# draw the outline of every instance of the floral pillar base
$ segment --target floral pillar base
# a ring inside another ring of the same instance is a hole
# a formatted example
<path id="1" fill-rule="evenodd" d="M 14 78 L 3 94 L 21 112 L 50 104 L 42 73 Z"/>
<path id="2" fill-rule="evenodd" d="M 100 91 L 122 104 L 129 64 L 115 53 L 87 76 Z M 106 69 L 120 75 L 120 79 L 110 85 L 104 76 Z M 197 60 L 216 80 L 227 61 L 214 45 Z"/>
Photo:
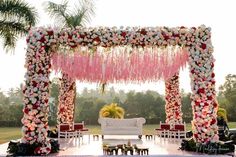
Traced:
<path id="1" fill-rule="evenodd" d="M 166 80 L 165 84 L 165 88 L 166 98 L 165 96 L 166 104 L 165 108 L 166 110 L 166 123 L 171 124 L 172 126 L 175 124 L 181 124 L 182 122 L 181 102 L 181 98 L 179 90 L 179 75 L 177 74 L 176 74 L 170 78 L 171 79 Z"/>
<path id="2" fill-rule="evenodd" d="M 64 123 L 68 123 L 71 124 L 74 120 L 74 108 L 75 104 L 76 90 L 76 84 L 74 80 L 70 78 L 69 78 L 67 74 L 63 74 L 61 80 L 61 85 L 59 98 L 58 113 L 58 124 Z"/>

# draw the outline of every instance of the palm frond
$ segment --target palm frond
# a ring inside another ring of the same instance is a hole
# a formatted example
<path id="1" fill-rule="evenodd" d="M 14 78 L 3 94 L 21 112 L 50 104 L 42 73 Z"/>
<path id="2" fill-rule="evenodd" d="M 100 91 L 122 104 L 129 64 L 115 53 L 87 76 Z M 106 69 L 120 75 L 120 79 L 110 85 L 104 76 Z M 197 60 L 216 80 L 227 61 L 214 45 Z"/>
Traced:
<path id="1" fill-rule="evenodd" d="M 74 27 L 79 26 L 84 26 L 91 21 L 91 17 L 94 16 L 95 12 L 94 1 L 90 0 L 80 0 L 79 2 L 79 6 L 76 6 L 74 10 L 75 10 L 73 14 L 74 14 Z"/>
<path id="2" fill-rule="evenodd" d="M 0 20 L 0 34 L 4 34 L 4 32 L 8 32 L 6 33 L 11 32 L 13 34 L 21 36 L 27 34 L 28 31 L 25 25 L 21 23 L 12 21 L 8 22 L 10 21 L 4 21 Z"/>
<path id="3" fill-rule="evenodd" d="M 65 1 L 61 3 L 63 4 L 58 4 L 51 2 L 47 2 L 46 8 L 45 8 L 49 15 L 53 18 L 57 19 L 58 20 L 56 21 L 61 21 L 61 25 L 64 26 L 75 28 L 77 26 L 85 26 L 89 21 L 90 23 L 91 18 L 94 14 L 94 4 L 92 0 L 79 0 L 79 5 L 74 5 L 76 6 L 74 10 L 76 10 L 73 12 L 69 10 L 68 9 L 68 1 Z M 59 20 L 58 19 L 59 17 Z"/>
<path id="4" fill-rule="evenodd" d="M 67 10 L 68 5 L 68 1 L 61 2 L 63 3 L 61 4 L 57 4 L 53 2 L 48 1 L 46 5 L 46 8 L 45 9 L 51 17 L 57 19 L 57 21 L 62 21 L 60 22 L 62 25 L 66 25 L 67 23 L 67 21 L 69 17 L 68 13 L 66 12 Z"/>
<path id="5" fill-rule="evenodd" d="M 11 50 L 14 50 L 14 48 L 16 44 L 17 38 L 22 36 L 26 34 L 28 32 L 24 24 L 16 22 L 11 22 L 1 21 L 0 19 L 0 37 L 4 38 L 3 39 L 3 45 L 4 49 L 8 52 Z"/>
<path id="6" fill-rule="evenodd" d="M 73 15 L 75 16 L 70 16 L 67 20 L 66 22 L 68 27 L 75 28 L 77 26 L 81 26 L 82 20 L 82 16 L 80 15 Z"/>
<path id="7" fill-rule="evenodd" d="M 0 35 L 3 39 L 3 46 L 6 51 L 7 52 L 11 51 L 12 53 L 14 49 L 15 48 L 17 39 L 16 35 L 15 35 L 9 31 L 7 33 L 5 30 L 4 34 L 0 34 Z"/>
<path id="8" fill-rule="evenodd" d="M 20 0 L 1 0 L 0 3 L 0 16 L 5 20 L 11 21 L 11 19 L 18 19 L 14 21 L 21 22 L 25 23 L 30 26 L 34 26 L 36 24 L 37 20 L 37 12 L 35 8 L 28 5 L 27 3 Z"/>

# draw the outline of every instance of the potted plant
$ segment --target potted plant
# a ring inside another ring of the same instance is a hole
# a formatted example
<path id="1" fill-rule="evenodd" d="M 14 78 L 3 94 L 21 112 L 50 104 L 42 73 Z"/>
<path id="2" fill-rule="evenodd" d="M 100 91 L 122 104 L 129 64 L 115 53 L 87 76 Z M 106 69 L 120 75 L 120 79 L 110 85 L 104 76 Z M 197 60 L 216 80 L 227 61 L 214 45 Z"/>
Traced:
<path id="1" fill-rule="evenodd" d="M 108 105 L 104 105 L 101 109 L 99 113 L 100 118 L 101 117 L 114 118 L 116 118 L 120 119 L 124 118 L 124 114 L 125 112 L 123 108 L 117 105 L 119 104 L 116 103 L 112 103 Z"/>

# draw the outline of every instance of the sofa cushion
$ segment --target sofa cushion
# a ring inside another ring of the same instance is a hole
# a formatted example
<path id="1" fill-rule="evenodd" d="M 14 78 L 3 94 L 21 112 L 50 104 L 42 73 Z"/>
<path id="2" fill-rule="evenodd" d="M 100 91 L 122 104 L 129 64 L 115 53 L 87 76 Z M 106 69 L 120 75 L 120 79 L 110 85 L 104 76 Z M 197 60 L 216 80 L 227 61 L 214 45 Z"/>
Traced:
<path id="1" fill-rule="evenodd" d="M 135 127 L 107 127 L 106 130 L 109 131 L 125 131 L 136 130 L 139 128 Z"/>
<path id="2" fill-rule="evenodd" d="M 137 119 L 110 119 L 106 121 L 106 126 L 109 126 L 107 127 L 112 126 L 114 127 L 119 126 L 117 127 L 121 126 L 125 126 L 129 127 L 130 126 L 134 127 L 137 126 Z"/>

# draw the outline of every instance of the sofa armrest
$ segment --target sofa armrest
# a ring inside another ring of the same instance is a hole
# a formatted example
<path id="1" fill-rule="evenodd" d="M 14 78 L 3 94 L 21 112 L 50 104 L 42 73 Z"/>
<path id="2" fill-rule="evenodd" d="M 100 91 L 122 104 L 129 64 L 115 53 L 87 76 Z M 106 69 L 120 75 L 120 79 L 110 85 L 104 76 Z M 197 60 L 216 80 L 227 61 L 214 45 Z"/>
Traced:
<path id="1" fill-rule="evenodd" d="M 103 122 L 101 118 L 99 118 L 98 121 L 99 124 L 103 124 L 101 123 Z"/>
<path id="2" fill-rule="evenodd" d="M 103 118 L 99 118 L 98 121 L 99 124 L 101 124 L 101 126 L 107 126 L 107 119 Z"/>
<path id="3" fill-rule="evenodd" d="M 143 125 L 143 123 L 144 125 L 146 121 L 145 118 L 137 118 L 137 125 L 138 127 L 142 127 Z"/>

